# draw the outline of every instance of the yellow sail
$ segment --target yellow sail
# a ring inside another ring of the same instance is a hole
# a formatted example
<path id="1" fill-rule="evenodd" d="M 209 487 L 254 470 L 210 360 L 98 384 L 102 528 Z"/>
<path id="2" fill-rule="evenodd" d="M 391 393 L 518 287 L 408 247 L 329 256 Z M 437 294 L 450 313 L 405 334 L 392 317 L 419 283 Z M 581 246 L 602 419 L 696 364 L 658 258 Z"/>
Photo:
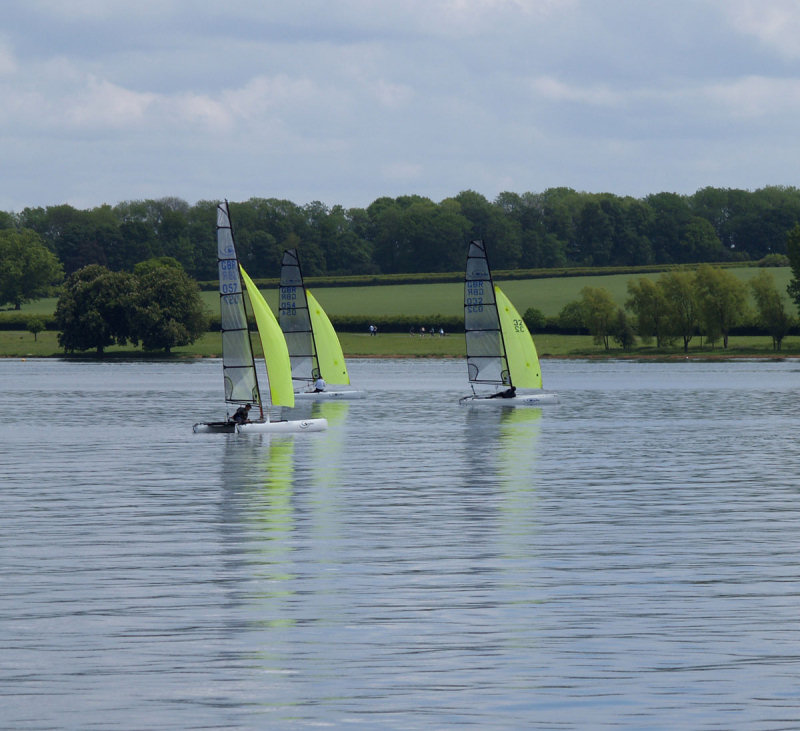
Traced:
<path id="1" fill-rule="evenodd" d="M 343 385 L 349 385 L 350 381 L 339 339 L 327 315 L 312 294 L 306 289 L 309 315 L 315 343 L 317 360 L 321 376 L 328 384 Z"/>
<path id="2" fill-rule="evenodd" d="M 293 407 L 295 402 L 291 373 L 291 366 L 285 338 L 275 317 L 258 289 L 240 264 L 240 271 L 252 305 L 261 342 L 269 381 L 271 400 L 273 405 Z"/>
<path id="3" fill-rule="evenodd" d="M 494 286 L 498 312 L 511 382 L 516 388 L 523 388 L 542 389 L 542 380 L 538 357 L 533 340 L 524 322 L 515 307 L 497 285 Z"/>

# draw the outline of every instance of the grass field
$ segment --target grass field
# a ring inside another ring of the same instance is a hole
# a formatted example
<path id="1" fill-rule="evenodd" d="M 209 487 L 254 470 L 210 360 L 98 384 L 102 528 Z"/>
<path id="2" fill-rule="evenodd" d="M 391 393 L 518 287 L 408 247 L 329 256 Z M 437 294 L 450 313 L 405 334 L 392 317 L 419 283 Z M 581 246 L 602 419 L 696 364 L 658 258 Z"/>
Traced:
<path id="1" fill-rule="evenodd" d="M 420 326 L 434 315 L 463 316 L 463 284 L 459 283 L 327 288 L 314 290 L 315 295 L 330 315 L 420 315 Z M 569 277 L 548 279 L 497 281 L 522 313 L 529 307 L 537 307 L 547 316 L 556 316 L 564 305 L 579 298 L 581 289 L 586 286 L 606 288 L 619 306 L 627 299 L 627 284 L 634 276 L 618 275 Z M 339 333 L 346 356 L 462 357 L 464 353 L 464 335 L 424 337 L 387 333 L 372 337 L 365 333 Z M 606 351 L 588 336 L 535 335 L 536 344 L 541 357 L 617 357 L 631 355 L 635 357 L 681 357 L 681 347 L 658 351 L 653 348 L 639 346 L 628 355 L 617 349 Z M 37 340 L 28 332 L 0 331 L 0 357 L 46 357 L 64 355 L 58 345 L 56 332 L 40 332 Z M 709 357 L 746 355 L 773 356 L 771 340 L 768 336 L 731 337 L 729 350 L 705 348 L 699 338 L 692 340 L 690 355 Z M 213 357 L 221 354 L 219 333 L 207 333 L 193 345 L 175 349 L 170 357 Z M 128 346 L 107 348 L 106 354 L 119 357 L 165 357 Z M 22 311 L 34 314 L 52 314 L 57 300 L 50 298 L 23 305 Z M 777 287 L 784 292 L 791 276 L 790 268 L 771 268 Z M 800 356 L 800 337 L 791 337 L 784 340 L 782 356 Z M 214 292 L 202 292 L 203 299 L 211 313 L 217 313 L 218 295 Z M 728 270 L 747 282 L 760 269 L 742 267 Z M 277 289 L 264 291 L 269 304 L 277 310 Z M 647 274 L 652 279 L 660 274 Z"/>
<path id="2" fill-rule="evenodd" d="M 314 294 L 328 314 L 334 316 L 371 314 L 376 316 L 389 315 L 419 315 L 422 320 L 433 315 L 463 316 L 463 283 L 440 283 L 432 284 L 326 288 L 313 289 Z M 535 307 L 549 317 L 555 317 L 566 304 L 579 298 L 582 287 L 602 287 L 608 290 L 617 305 L 622 306 L 627 298 L 627 283 L 641 276 L 657 279 L 661 274 L 633 275 L 615 275 L 570 277 L 547 279 L 497 281 L 521 313 L 530 307 Z M 23 305 L 22 311 L 37 314 L 52 314 L 57 300 L 50 298 Z M 777 288 L 784 293 L 792 275 L 788 267 L 766 269 L 774 275 Z M 218 293 L 202 291 L 201 295 L 210 313 L 218 314 Z M 740 267 L 726 270 L 747 281 L 761 270 L 754 267 Z M 262 292 L 271 306 L 277 312 L 278 302 L 277 288 Z"/>
<path id="3" fill-rule="evenodd" d="M 341 333 L 340 338 L 346 357 L 464 357 L 464 335 L 424 337 L 387 333 L 372 337 L 367 334 L 353 333 Z M 595 345 L 590 336 L 545 335 L 534 336 L 540 357 L 583 358 L 633 357 L 646 358 L 681 358 L 685 355 L 680 347 L 658 350 L 651 347 L 638 347 L 627 353 L 615 347 L 606 352 L 602 346 Z M 744 356 L 755 357 L 800 357 L 800 336 L 786 338 L 781 353 L 773 353 L 770 338 L 765 336 L 731 337 L 728 349 L 702 347 L 698 337 L 690 343 L 689 356 L 711 358 Z M 49 331 L 39 333 L 36 341 L 31 333 L 15 331 L 0 331 L 0 357 L 65 357 L 57 342 L 57 333 Z M 130 358 L 167 358 L 171 359 L 221 356 L 221 339 L 219 333 L 208 333 L 191 346 L 176 348 L 168 355 L 142 352 L 141 348 L 112 346 L 106 350 L 106 356 Z M 73 357 L 95 358 L 93 351 Z"/>

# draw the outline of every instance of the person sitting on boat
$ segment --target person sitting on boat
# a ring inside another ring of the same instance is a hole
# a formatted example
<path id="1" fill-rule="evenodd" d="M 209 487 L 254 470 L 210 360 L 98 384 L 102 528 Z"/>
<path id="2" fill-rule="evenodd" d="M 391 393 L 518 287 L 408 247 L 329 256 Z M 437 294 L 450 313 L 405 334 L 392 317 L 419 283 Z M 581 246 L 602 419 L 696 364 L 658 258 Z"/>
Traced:
<path id="1" fill-rule="evenodd" d="M 314 382 L 314 392 L 324 392 L 326 387 L 326 383 L 320 375 Z"/>
<path id="2" fill-rule="evenodd" d="M 516 387 L 512 385 L 511 387 L 503 391 L 498 392 L 490 396 L 489 398 L 514 398 L 516 395 Z"/>
<path id="3" fill-rule="evenodd" d="M 252 405 L 248 404 L 239 407 L 234 414 L 232 421 L 237 424 L 243 424 L 249 421 L 249 413 Z"/>

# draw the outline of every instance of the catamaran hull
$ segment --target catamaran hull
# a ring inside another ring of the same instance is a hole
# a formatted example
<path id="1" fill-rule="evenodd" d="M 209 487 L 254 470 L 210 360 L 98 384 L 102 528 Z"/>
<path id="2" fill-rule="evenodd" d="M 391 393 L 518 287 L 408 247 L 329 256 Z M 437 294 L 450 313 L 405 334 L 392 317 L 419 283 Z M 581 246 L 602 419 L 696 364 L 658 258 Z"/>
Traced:
<path id="1" fill-rule="evenodd" d="M 279 421 L 259 422 L 254 422 L 237 425 L 236 428 L 237 433 L 249 434 L 254 433 L 287 433 L 310 432 L 317 432 L 326 430 L 328 425 L 327 419 L 323 418 L 316 418 L 312 419 Z"/>
<path id="2" fill-rule="evenodd" d="M 199 433 L 229 434 L 236 433 L 291 433 L 324 431 L 328 426 L 326 418 L 315 418 L 302 420 L 253 422 L 239 425 L 227 422 L 197 423 L 193 425 L 193 433 Z"/>
<path id="3" fill-rule="evenodd" d="M 305 392 L 295 392 L 295 400 L 302 400 L 306 401 L 311 400 L 315 401 L 326 400 L 348 400 L 363 399 L 366 395 L 364 391 L 350 390 L 343 390 L 339 391 Z"/>
<path id="4" fill-rule="evenodd" d="M 235 433 L 235 424 L 231 422 L 214 422 L 210 423 L 195 423 L 193 426 L 193 433 L 213 433 L 217 434 L 226 433 Z"/>
<path id="5" fill-rule="evenodd" d="M 535 394 L 518 394 L 512 398 L 494 398 L 490 397 L 468 396 L 462 398 L 459 403 L 466 406 L 495 407 L 538 407 L 555 404 L 559 403 L 558 395 L 551 393 L 537 393 Z"/>

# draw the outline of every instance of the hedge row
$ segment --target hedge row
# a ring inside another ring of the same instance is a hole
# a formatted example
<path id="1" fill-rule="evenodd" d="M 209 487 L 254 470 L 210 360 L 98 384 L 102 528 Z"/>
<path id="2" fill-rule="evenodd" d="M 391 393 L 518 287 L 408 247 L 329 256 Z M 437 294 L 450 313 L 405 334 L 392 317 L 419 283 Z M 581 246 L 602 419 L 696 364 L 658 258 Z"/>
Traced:
<path id="1" fill-rule="evenodd" d="M 57 330 L 54 315 L 36 315 L 28 313 L 12 312 L 14 313 L 0 313 L 0 330 L 9 331 L 28 331 L 28 321 L 35 319 L 44 323 L 46 330 Z"/>
<path id="2" fill-rule="evenodd" d="M 373 286 L 464 282 L 464 271 L 459 272 L 357 275 L 305 277 L 306 286 L 316 288 L 337 287 Z M 499 281 L 588 276 L 618 275 L 623 274 L 636 275 L 669 271 L 684 268 L 689 265 L 654 264 L 653 265 L 600 267 L 572 267 L 502 270 L 493 270 L 493 278 Z M 785 256 L 778 262 L 765 257 L 763 261 L 753 262 L 747 261 L 727 262 L 711 264 L 722 268 L 786 265 Z M 280 282 L 279 278 L 264 278 L 253 280 L 260 289 L 270 289 L 277 288 Z M 215 291 L 219 286 L 215 280 L 198 282 L 202 291 Z"/>

